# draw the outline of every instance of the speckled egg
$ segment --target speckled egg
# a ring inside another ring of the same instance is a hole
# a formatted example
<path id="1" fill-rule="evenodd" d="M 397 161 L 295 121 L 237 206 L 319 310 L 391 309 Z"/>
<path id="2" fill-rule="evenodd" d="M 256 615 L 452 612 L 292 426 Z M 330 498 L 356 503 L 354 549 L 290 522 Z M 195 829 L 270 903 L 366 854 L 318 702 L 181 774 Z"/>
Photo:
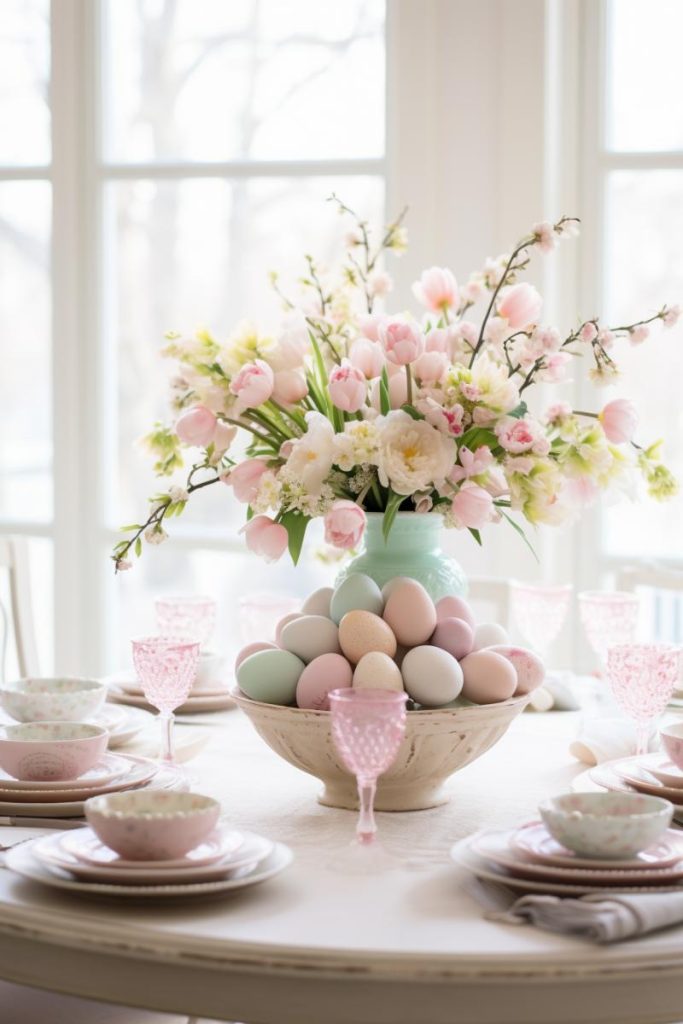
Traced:
<path id="1" fill-rule="evenodd" d="M 326 653 L 316 658 L 307 665 L 301 674 L 296 689 L 296 704 L 301 708 L 322 711 L 330 711 L 329 694 L 334 689 L 351 687 L 353 672 L 351 665 L 342 655 L 334 653 Z"/>
<path id="2" fill-rule="evenodd" d="M 391 628 L 399 643 L 408 647 L 426 644 L 436 627 L 436 613 L 434 605 L 425 588 L 415 580 L 407 578 L 397 583 L 392 589 L 385 606 L 383 616 L 385 621 Z"/>
<path id="3" fill-rule="evenodd" d="M 369 576 L 359 573 L 353 573 L 343 580 L 335 590 L 332 596 L 330 604 L 330 616 L 335 623 L 339 624 L 344 616 L 351 611 L 363 610 L 381 617 L 384 606 L 384 601 L 380 588 Z"/>
<path id="4" fill-rule="evenodd" d="M 463 685 L 463 674 L 459 663 L 450 653 L 438 647 L 424 645 L 415 647 L 406 653 L 401 669 L 405 688 L 411 698 L 426 708 L 443 706 L 459 696 Z"/>
<path id="5" fill-rule="evenodd" d="M 439 621 L 430 639 L 430 643 L 447 651 L 454 657 L 459 660 L 469 654 L 473 647 L 473 632 L 468 623 L 461 619 L 450 617 Z"/>
<path id="6" fill-rule="evenodd" d="M 252 642 L 241 649 L 235 659 L 234 667 L 235 673 L 245 659 L 258 651 L 267 650 L 274 650 L 278 649 L 275 644 L 267 642 Z"/>
<path id="7" fill-rule="evenodd" d="M 331 620 L 322 616 L 310 615 L 303 615 L 285 625 L 281 632 L 281 644 L 282 648 L 294 654 L 307 664 L 323 654 L 332 653 L 338 653 L 340 649 L 339 645 L 338 628 Z"/>
<path id="8" fill-rule="evenodd" d="M 345 614 L 339 625 L 339 642 L 343 653 L 353 664 L 357 664 L 365 654 L 375 651 L 385 654 L 392 658 L 396 651 L 396 639 L 393 632 L 387 623 L 377 615 L 365 610 L 353 610 Z"/>
<path id="9" fill-rule="evenodd" d="M 517 673 L 517 685 L 514 692 L 515 696 L 528 694 L 541 685 L 545 677 L 545 668 L 541 659 L 533 652 L 525 648 L 503 644 L 487 648 L 502 656 L 512 663 Z"/>
<path id="10" fill-rule="evenodd" d="M 509 635 L 507 631 L 503 626 L 496 623 L 483 623 L 475 627 L 474 634 L 473 650 L 476 651 L 496 645 L 509 644 Z"/>
<path id="11" fill-rule="evenodd" d="M 282 632 L 285 626 L 301 616 L 301 612 L 292 612 L 284 616 L 277 624 L 275 631 L 275 641 L 278 646 L 282 647 L 281 640 Z"/>
<path id="12" fill-rule="evenodd" d="M 404 688 L 402 676 L 400 671 L 394 660 L 386 654 L 377 651 L 373 651 L 364 655 L 358 663 L 353 674 L 353 688 L 358 689 L 368 689 L 391 690 L 402 692 Z"/>
<path id="13" fill-rule="evenodd" d="M 461 597 L 455 596 L 445 596 L 436 602 L 436 612 L 438 621 L 447 618 L 457 618 L 464 621 L 474 630 L 476 624 L 474 615 L 468 603 Z"/>
<path id="14" fill-rule="evenodd" d="M 292 705 L 295 701 L 296 690 L 299 679 L 305 667 L 303 661 L 289 651 L 276 649 L 256 652 L 242 662 L 236 674 L 240 689 L 251 699 L 271 704 Z"/>
<path id="15" fill-rule="evenodd" d="M 332 596 L 334 592 L 333 587 L 322 587 L 309 595 L 304 602 L 301 610 L 303 615 L 318 615 L 330 618 L 330 605 Z"/>
<path id="16" fill-rule="evenodd" d="M 507 700 L 513 695 L 517 685 L 517 673 L 512 663 L 500 654 L 487 650 L 473 651 L 461 663 L 464 680 L 462 692 L 464 697 L 478 704 L 487 704 Z"/>

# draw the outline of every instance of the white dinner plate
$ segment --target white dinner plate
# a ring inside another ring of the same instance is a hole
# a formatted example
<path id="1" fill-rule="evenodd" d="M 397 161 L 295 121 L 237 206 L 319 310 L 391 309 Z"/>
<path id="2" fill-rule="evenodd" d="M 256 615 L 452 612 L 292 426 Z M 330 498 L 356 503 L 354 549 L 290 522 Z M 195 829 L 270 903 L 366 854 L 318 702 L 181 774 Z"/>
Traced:
<path id="1" fill-rule="evenodd" d="M 186 715 L 196 713 L 224 710 L 235 707 L 234 701 L 230 695 L 229 691 L 225 690 L 214 696 L 202 695 L 197 690 L 197 695 L 191 694 L 185 702 L 176 709 L 175 713 Z M 154 710 L 144 696 L 127 692 L 119 684 L 110 682 L 109 685 L 108 700 L 112 702 L 146 710 Z"/>
<path id="2" fill-rule="evenodd" d="M 142 731 L 154 723 L 155 716 L 147 710 L 122 704 L 108 703 L 104 705 L 99 713 L 91 719 L 96 724 L 102 725 L 110 731 L 108 746 L 110 750 L 119 748 L 129 742 Z"/>
<path id="3" fill-rule="evenodd" d="M 33 844 L 41 840 L 34 840 L 16 846 L 6 853 L 5 865 L 21 876 L 49 887 L 67 891 L 79 895 L 120 899 L 124 897 L 136 900 L 179 900 L 214 896 L 261 883 L 277 875 L 291 864 L 293 857 L 292 849 L 281 843 L 275 843 L 271 854 L 257 866 L 237 871 L 234 877 L 215 881 L 178 884 L 146 885 L 123 885 L 80 881 L 58 868 L 47 868 L 36 859 L 32 851 Z"/>
<path id="4" fill-rule="evenodd" d="M 61 846 L 63 850 L 83 863 L 93 866 L 113 866 L 119 870 L 138 869 L 142 866 L 148 868 L 179 868 L 194 867 L 213 863 L 237 852 L 244 839 L 245 834 L 220 823 L 210 836 L 183 857 L 169 860 L 145 861 L 143 866 L 140 861 L 125 859 L 103 844 L 91 828 L 86 827 L 61 834 Z"/>
<path id="5" fill-rule="evenodd" d="M 12 777 L 0 769 L 0 790 L 15 790 L 19 792 L 42 791 L 53 791 L 57 793 L 67 790 L 98 788 L 119 779 L 130 771 L 130 762 L 123 756 L 106 752 L 97 764 L 81 775 L 76 778 L 61 780 L 19 780 Z"/>

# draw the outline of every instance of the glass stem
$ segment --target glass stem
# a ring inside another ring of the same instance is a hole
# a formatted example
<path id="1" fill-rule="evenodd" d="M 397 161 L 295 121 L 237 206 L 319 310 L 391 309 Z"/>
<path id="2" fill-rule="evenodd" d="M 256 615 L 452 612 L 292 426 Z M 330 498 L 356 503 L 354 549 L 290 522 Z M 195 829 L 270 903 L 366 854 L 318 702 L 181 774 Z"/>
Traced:
<path id="1" fill-rule="evenodd" d="M 650 730 L 650 720 L 644 722 L 638 721 L 636 725 L 636 752 L 637 756 L 648 754 Z"/>
<path id="2" fill-rule="evenodd" d="M 170 764 L 174 764 L 173 747 L 173 732 L 174 716 L 172 712 L 165 712 L 161 711 L 159 716 L 161 724 L 162 734 L 161 760 Z"/>
<path id="3" fill-rule="evenodd" d="M 357 781 L 360 806 L 360 812 L 356 828 L 358 841 L 362 844 L 369 844 L 374 841 L 377 830 L 374 815 L 374 802 L 376 791 L 376 779 L 365 779 L 359 777 Z"/>

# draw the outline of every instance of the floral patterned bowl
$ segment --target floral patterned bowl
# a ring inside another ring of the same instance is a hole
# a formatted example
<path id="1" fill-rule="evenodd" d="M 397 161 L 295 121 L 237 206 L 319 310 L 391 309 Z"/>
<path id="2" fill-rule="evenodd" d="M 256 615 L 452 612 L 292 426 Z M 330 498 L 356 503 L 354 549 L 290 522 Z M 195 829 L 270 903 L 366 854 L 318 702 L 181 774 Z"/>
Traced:
<path id="1" fill-rule="evenodd" d="M 664 832 L 671 822 L 673 807 L 668 801 L 648 795 L 607 792 L 566 794 L 551 799 L 540 805 L 539 810 L 547 830 L 563 846 L 581 856 L 620 859 L 631 858 L 652 844 Z"/>
<path id="2" fill-rule="evenodd" d="M 126 859 L 135 860 L 169 860 L 181 857 L 202 842 L 215 828 L 220 812 L 220 804 L 212 798 L 193 793 L 158 791 L 131 791 L 108 794 L 91 798 L 85 802 L 85 817 L 100 841 Z"/>
<path id="3" fill-rule="evenodd" d="M 50 722 L 65 721 L 80 722 L 96 714 L 104 703 L 107 692 L 106 686 L 97 680 L 69 677 L 53 678 L 30 678 L 22 679 L 0 689 L 0 704 L 7 713 L 20 722 Z"/>
<path id="4" fill-rule="evenodd" d="M 660 736 L 666 752 L 670 759 L 679 769 L 683 770 L 683 723 L 679 722 L 670 725 L 660 730 Z"/>
<path id="5" fill-rule="evenodd" d="M 106 750 L 109 735 L 107 730 L 99 726 L 82 723 L 60 722 L 34 722 L 0 727 L 0 767 L 14 778 L 24 781 L 51 781 L 75 779 L 95 765 Z"/>

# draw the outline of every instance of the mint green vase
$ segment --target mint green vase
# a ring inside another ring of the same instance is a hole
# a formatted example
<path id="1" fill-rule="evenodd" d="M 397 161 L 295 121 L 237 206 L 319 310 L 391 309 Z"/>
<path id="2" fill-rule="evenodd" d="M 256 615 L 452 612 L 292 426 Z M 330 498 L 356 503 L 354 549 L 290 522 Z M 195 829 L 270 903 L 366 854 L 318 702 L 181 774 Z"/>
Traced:
<path id="1" fill-rule="evenodd" d="M 336 585 L 352 573 L 363 573 L 373 578 L 380 587 L 395 576 L 409 576 L 419 581 L 435 601 L 446 595 L 466 595 L 467 581 L 464 571 L 457 561 L 444 553 L 439 546 L 443 517 L 434 513 L 398 512 L 386 543 L 382 533 L 383 513 L 368 513 L 363 551 L 345 565 L 336 578 Z"/>

